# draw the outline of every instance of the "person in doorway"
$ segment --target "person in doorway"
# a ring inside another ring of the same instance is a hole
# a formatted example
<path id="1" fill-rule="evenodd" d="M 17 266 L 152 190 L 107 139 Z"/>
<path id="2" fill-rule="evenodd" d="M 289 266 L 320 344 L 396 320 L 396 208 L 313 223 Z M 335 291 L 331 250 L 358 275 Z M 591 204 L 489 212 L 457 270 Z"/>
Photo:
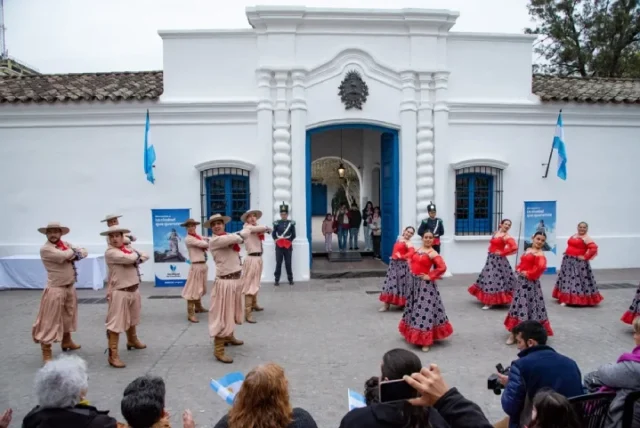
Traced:
<path id="1" fill-rule="evenodd" d="M 51 343 L 60 342 L 63 352 L 80 349 L 82 347 L 73 342 L 71 335 L 77 328 L 77 296 L 75 285 L 77 278 L 75 262 L 87 257 L 87 249 L 75 247 L 71 244 L 62 240 L 61 237 L 69 233 L 70 229 L 56 222 L 50 222 L 47 226 L 39 228 L 38 231 L 46 236 L 47 240 L 40 250 L 40 256 L 47 273 L 47 283 L 42 295 L 37 317 L 32 329 L 32 339 L 41 346 L 42 357 L 45 364 L 52 359 Z"/>
<path id="2" fill-rule="evenodd" d="M 370 252 L 373 248 L 370 225 L 371 225 L 373 214 L 374 209 L 372 201 L 368 201 L 365 205 L 365 207 L 362 211 L 363 230 L 364 234 L 365 244 L 365 252 Z"/>
<path id="3" fill-rule="evenodd" d="M 338 224 L 338 235 L 339 251 L 342 253 L 346 252 L 348 236 L 350 228 L 350 214 L 346 206 L 347 205 L 342 204 L 340 208 L 337 218 Z"/>
<path id="4" fill-rule="evenodd" d="M 359 234 L 360 223 L 362 222 L 362 218 L 358 206 L 354 203 L 351 207 L 349 215 L 350 230 L 349 233 L 349 250 L 359 250 L 358 242 Z"/>
<path id="5" fill-rule="evenodd" d="M 427 207 L 428 214 L 428 218 L 423 220 L 420 225 L 418 229 L 418 235 L 423 236 L 426 231 L 430 231 L 434 237 L 434 242 L 433 247 L 435 251 L 441 254 L 441 237 L 445 233 L 442 219 L 438 218 L 436 215 L 437 213 L 435 204 L 431 201 Z"/>
<path id="6" fill-rule="evenodd" d="M 328 254 L 332 252 L 332 239 L 334 231 L 333 227 L 334 219 L 332 214 L 328 213 L 325 218 L 322 224 L 322 233 L 325 239 L 325 250 Z"/>
<path id="7" fill-rule="evenodd" d="M 187 302 L 188 321 L 195 323 L 199 322 L 196 316 L 197 313 L 205 313 L 208 311 L 202 306 L 201 299 L 206 293 L 206 285 L 208 274 L 207 257 L 207 253 L 209 246 L 209 238 L 199 236 L 196 232 L 196 226 L 201 224 L 193 219 L 189 219 L 180 225 L 186 228 L 188 233 L 185 242 L 189 254 L 190 268 L 186 283 L 182 291 L 182 296 Z"/>
<path id="8" fill-rule="evenodd" d="M 375 207 L 374 210 L 370 226 L 373 248 L 373 255 L 374 259 L 381 260 L 381 238 L 382 232 L 381 223 L 382 221 L 379 207 Z"/>
<path id="9" fill-rule="evenodd" d="M 504 323 L 505 327 L 510 333 L 506 345 L 511 345 L 515 343 L 516 338 L 513 333 L 515 327 L 525 321 L 531 320 L 539 322 L 545 329 L 548 336 L 552 336 L 553 332 L 548 317 L 540 282 L 540 278 L 547 268 L 547 262 L 543 250 L 546 239 L 546 235 L 538 230 L 532 238 L 532 246 L 521 256 L 520 263 L 516 269 L 516 280 L 514 297 Z"/>
<path id="10" fill-rule="evenodd" d="M 243 264 L 243 272 L 242 276 L 243 288 L 242 293 L 245 297 L 245 320 L 249 323 L 253 323 L 257 322 L 252 318 L 252 311 L 261 311 L 264 309 L 258 305 L 257 297 L 260 287 L 260 283 L 263 267 L 263 258 L 262 260 L 264 233 L 271 233 L 271 229 L 265 226 L 258 225 L 258 221 L 262 216 L 261 210 L 249 210 L 241 216 L 241 220 L 244 224 L 243 229 L 246 233 L 244 243 L 246 251 L 246 257 Z"/>
<path id="11" fill-rule="evenodd" d="M 209 313 L 209 323 L 208 328 L 210 337 L 214 339 L 214 356 L 218 361 L 228 364 L 232 363 L 233 359 L 225 354 L 225 345 L 230 344 L 236 346 L 244 345 L 243 341 L 236 339 L 234 335 L 235 325 L 241 325 L 243 320 L 242 287 L 241 277 L 242 269 L 240 254 L 240 245 L 250 233 L 244 229 L 237 233 L 229 234 L 225 233 L 225 225 L 231 221 L 231 217 L 215 214 L 206 221 L 204 227 L 212 229 L 213 234 L 209 242 L 209 246 L 216 268 L 216 278 L 212 289 Z"/>
<path id="12" fill-rule="evenodd" d="M 109 214 L 100 222 L 106 223 L 107 227 L 116 226 L 120 225 L 118 219 L 122 217 L 122 215 L 113 214 Z M 124 245 L 130 246 L 132 242 L 134 242 L 138 239 L 134 235 L 129 233 L 129 234 L 125 235 L 124 240 Z M 109 246 L 109 241 L 108 236 L 106 240 Z"/>
<path id="13" fill-rule="evenodd" d="M 107 288 L 108 309 L 107 313 L 106 326 L 108 341 L 108 363 L 115 368 L 123 368 L 127 366 L 119 358 L 118 346 L 119 336 L 122 332 L 126 332 L 128 350 L 137 349 L 143 349 L 147 348 L 137 337 L 136 328 L 140 321 L 141 309 L 141 297 L 139 291 L 139 287 L 141 280 L 139 265 L 149 259 L 147 255 L 125 245 L 124 236 L 131 231 L 119 226 L 111 226 L 108 230 L 101 232 L 100 236 L 108 236 L 110 245 L 105 253 L 105 261 L 110 272 L 110 276 Z"/>
<path id="14" fill-rule="evenodd" d="M 280 213 L 281 219 L 274 222 L 272 237 L 275 242 L 276 248 L 276 266 L 274 274 L 274 285 L 279 287 L 282 263 L 284 259 L 287 277 L 290 286 L 294 285 L 291 261 L 292 261 L 292 244 L 296 237 L 295 221 L 289 220 L 289 206 L 283 202 L 280 206 Z"/>

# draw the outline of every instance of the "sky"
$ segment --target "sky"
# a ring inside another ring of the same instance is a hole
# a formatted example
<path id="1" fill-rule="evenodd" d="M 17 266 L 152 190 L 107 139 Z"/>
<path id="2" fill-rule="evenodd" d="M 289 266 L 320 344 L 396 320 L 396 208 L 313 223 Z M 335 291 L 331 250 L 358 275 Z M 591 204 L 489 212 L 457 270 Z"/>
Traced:
<path id="1" fill-rule="evenodd" d="M 6 37 L 9 55 L 44 73 L 157 70 L 162 70 L 162 42 L 157 30 L 176 29 L 239 29 L 250 28 L 245 15 L 245 7 L 260 5 L 294 5 L 312 7 L 363 8 L 406 8 L 447 9 L 461 12 L 453 31 L 495 33 L 520 33 L 531 24 L 526 7 L 528 0 L 402 0 L 397 3 L 386 0 L 260 0 L 253 2 L 238 0 L 4 0 Z"/>

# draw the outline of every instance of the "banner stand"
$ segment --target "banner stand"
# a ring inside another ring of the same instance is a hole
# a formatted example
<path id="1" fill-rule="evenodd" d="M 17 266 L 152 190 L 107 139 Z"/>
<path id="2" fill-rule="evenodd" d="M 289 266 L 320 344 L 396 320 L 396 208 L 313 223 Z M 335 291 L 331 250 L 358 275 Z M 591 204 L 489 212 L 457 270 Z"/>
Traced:
<path id="1" fill-rule="evenodd" d="M 534 234 L 539 231 L 544 232 L 547 238 L 543 250 L 547 260 L 547 268 L 543 274 L 555 274 L 557 269 L 557 253 L 556 230 L 556 220 L 557 216 L 556 205 L 556 201 L 524 201 L 524 252 L 531 246 L 531 241 Z"/>
<path id="2" fill-rule="evenodd" d="M 179 226 L 190 218 L 190 209 L 151 209 L 152 216 L 153 256 L 155 283 L 155 287 L 184 287 L 190 269 L 189 254 L 185 244 L 186 228 Z"/>

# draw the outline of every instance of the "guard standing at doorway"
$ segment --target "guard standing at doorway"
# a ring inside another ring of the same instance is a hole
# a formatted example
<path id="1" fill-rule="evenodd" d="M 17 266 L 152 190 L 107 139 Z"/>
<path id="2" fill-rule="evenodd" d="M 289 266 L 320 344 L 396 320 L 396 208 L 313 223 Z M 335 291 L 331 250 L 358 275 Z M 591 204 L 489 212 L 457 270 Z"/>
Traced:
<path id="1" fill-rule="evenodd" d="M 280 206 L 280 220 L 275 221 L 272 233 L 272 237 L 275 243 L 276 259 L 276 266 L 274 274 L 275 280 L 274 285 L 279 287 L 282 263 L 284 259 L 287 276 L 290 286 L 294 285 L 291 262 L 292 258 L 292 241 L 296 238 L 295 221 L 288 220 L 289 206 L 283 202 Z"/>
<path id="2" fill-rule="evenodd" d="M 423 235 L 428 231 L 434 235 L 433 248 L 439 255 L 441 248 L 441 243 L 440 238 L 445 233 L 442 219 L 438 218 L 436 215 L 436 207 L 434 203 L 430 201 L 429 205 L 427 207 L 428 214 L 428 218 L 423 220 L 422 221 L 418 229 L 418 235 L 422 238 Z"/>

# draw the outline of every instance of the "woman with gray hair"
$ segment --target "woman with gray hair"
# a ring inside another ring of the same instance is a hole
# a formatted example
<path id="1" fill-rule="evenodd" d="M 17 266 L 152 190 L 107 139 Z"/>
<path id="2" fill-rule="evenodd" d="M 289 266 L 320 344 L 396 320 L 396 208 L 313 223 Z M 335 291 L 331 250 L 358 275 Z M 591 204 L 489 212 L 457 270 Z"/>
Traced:
<path id="1" fill-rule="evenodd" d="M 24 418 L 22 428 L 29 428 L 63 428 L 79 426 L 90 428 L 116 428 L 117 424 L 116 420 L 108 415 L 108 411 L 100 411 L 90 405 L 85 399 L 88 388 L 88 379 L 86 362 L 78 356 L 62 356 L 57 359 L 50 361 L 36 373 L 34 386 L 37 404 Z"/>

